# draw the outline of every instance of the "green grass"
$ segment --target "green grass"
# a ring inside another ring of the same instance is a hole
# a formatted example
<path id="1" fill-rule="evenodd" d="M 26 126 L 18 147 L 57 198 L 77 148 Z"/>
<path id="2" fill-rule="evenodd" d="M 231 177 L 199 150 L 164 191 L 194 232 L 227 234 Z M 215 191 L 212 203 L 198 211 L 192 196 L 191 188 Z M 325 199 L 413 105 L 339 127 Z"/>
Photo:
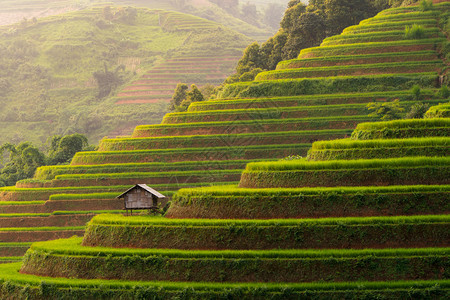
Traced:
<path id="1" fill-rule="evenodd" d="M 0 262 L 3 261 L 13 262 L 14 261 L 22 261 L 22 257 L 20 256 L 9 256 L 7 257 L 0 257 Z"/>
<path id="2" fill-rule="evenodd" d="M 408 186 L 404 185 L 398 186 L 388 186 L 346 187 L 329 187 L 307 188 L 273 188 L 255 189 L 239 188 L 234 185 L 226 185 L 224 186 L 205 187 L 192 189 L 182 189 L 178 191 L 174 201 L 176 201 L 177 197 L 205 196 L 224 197 L 228 196 L 233 197 L 258 196 L 265 196 L 269 197 L 273 196 L 308 195 L 318 195 L 327 193 L 332 194 L 357 194 L 361 193 L 376 194 L 399 193 L 424 193 L 436 191 L 437 192 L 450 192 L 450 185 L 416 185 Z"/>
<path id="3" fill-rule="evenodd" d="M 361 114 L 367 114 L 367 109 L 365 104 L 340 104 L 336 105 L 316 106 L 276 108 L 263 108 L 259 109 L 253 108 L 252 110 L 244 109 L 225 110 L 213 111 L 188 112 L 182 113 L 171 113 L 166 115 L 161 124 L 192 123 L 205 122 L 209 121 L 214 122 L 222 121 L 245 120 L 277 119 L 294 118 L 303 116 L 307 118 L 318 117 L 325 117 Z M 354 113 L 349 113 L 349 111 L 354 111 Z"/>
<path id="4" fill-rule="evenodd" d="M 176 12 L 166 12 L 139 8 L 135 24 L 128 24 L 117 21 L 105 21 L 102 15 L 102 9 L 85 9 L 56 16 L 39 19 L 35 25 L 30 19 L 26 25 L 18 24 L 0 27 L 0 33 L 3 37 L 0 43 L 0 67 L 3 71 L 2 77 L 8 74 L 10 89 L 1 93 L 16 100 L 3 103 L 0 119 L 2 126 L 0 144 L 11 140 L 16 136 L 34 143 L 44 144 L 48 136 L 62 132 L 70 127 L 72 131 L 85 133 L 93 144 L 101 138 L 121 128 L 122 124 L 143 122 L 149 124 L 159 122 L 167 110 L 166 103 L 131 105 L 116 107 L 114 97 L 96 98 L 97 90 L 92 78 L 92 73 L 104 70 L 104 63 L 112 72 L 120 65 L 122 58 L 135 58 L 137 65 L 125 62 L 127 72 L 121 72 L 123 81 L 111 95 L 112 96 L 123 87 L 139 78 L 142 73 L 161 61 L 161 57 L 177 57 L 184 54 L 190 56 L 201 54 L 222 58 L 238 56 L 251 41 L 248 37 L 212 21 Z M 213 10 L 222 16 L 221 20 L 236 28 L 252 28 L 256 31 L 266 32 L 239 20 L 222 11 Z M 182 31 L 168 31 L 161 27 L 172 27 L 179 17 L 185 20 Z M 184 81 L 189 77 L 197 83 L 202 82 L 205 76 L 188 73 L 179 80 Z M 159 24 L 159 14 L 164 20 L 164 15 L 175 18 Z M 222 80 L 227 76 L 224 71 L 215 82 Z M 68 116 L 77 116 L 76 121 L 70 120 Z M 16 115 L 15 111 L 21 111 L 20 120 Z M 220 51 L 212 50 L 219 46 Z"/>
<path id="5" fill-rule="evenodd" d="M 308 142 L 315 139 L 327 139 L 348 136 L 353 130 L 343 130 L 288 131 L 282 132 L 266 132 L 246 134 L 235 134 L 180 136 L 150 137 L 148 138 L 129 138 L 103 139 L 100 144 L 99 151 L 109 151 L 138 150 L 156 148 L 164 148 L 203 147 L 207 147 L 211 145 L 220 146 L 235 146 L 265 144 L 275 144 L 288 142 L 297 143 Z M 225 161 L 212 161 L 210 162 L 202 162 L 198 165 L 192 163 L 184 168 L 181 164 L 177 167 L 181 170 L 185 168 L 186 170 L 193 169 L 207 169 L 212 167 L 221 169 L 232 168 L 243 168 L 248 161 L 236 161 L 232 164 Z M 170 168 L 176 168 L 178 165 L 163 164 L 159 171 L 170 171 Z M 101 174 L 107 172 L 97 172 Z"/>
<path id="6" fill-rule="evenodd" d="M 66 165 L 56 166 L 46 166 L 38 168 L 34 177 L 35 179 L 44 180 L 54 179 L 56 175 L 71 174 L 87 174 L 110 173 L 116 173 L 145 172 L 178 171 L 207 170 L 212 168 L 217 169 L 232 169 L 243 168 L 251 160 L 231 160 L 229 161 L 207 161 L 185 162 L 163 163 L 158 162 L 154 163 L 140 163 L 118 164 L 90 165 L 71 166 Z M 113 150 L 126 150 L 124 149 L 115 149 L 121 147 L 122 139 L 103 139 L 104 145 L 103 143 L 104 150 L 112 151 Z M 138 141 L 148 141 L 145 137 L 144 139 L 135 139 Z M 122 142 L 128 143 L 129 138 L 125 138 Z M 173 140 L 178 143 L 178 139 L 174 136 Z M 148 138 L 149 142 L 150 141 L 156 138 Z M 198 136 L 190 136 L 192 139 Z M 323 133 L 328 135 L 328 131 Z M 113 145 L 109 145 L 110 140 Z M 172 140 L 169 136 L 168 140 Z M 329 133 L 334 133 L 332 130 Z M 217 138 L 222 136 L 218 135 Z M 108 147 L 114 147 L 112 149 Z M 341 131 L 336 131 L 337 133 Z"/>
<path id="7" fill-rule="evenodd" d="M 93 193 L 89 194 L 56 194 L 49 196 L 49 200 L 53 201 L 62 200 L 76 200 L 81 199 L 85 200 L 92 199 L 98 200 L 99 199 L 112 199 L 116 198 L 119 194 L 120 193 Z"/>
<path id="8" fill-rule="evenodd" d="M 422 156 L 446 156 L 450 148 L 449 144 L 450 138 L 429 137 L 429 138 L 390 139 L 362 140 L 353 140 L 349 139 L 341 140 L 315 142 L 312 147 L 308 152 L 307 159 L 315 161 L 322 160 L 363 159 L 388 158 L 399 157 Z"/>
<path id="9" fill-rule="evenodd" d="M 424 12 L 420 11 L 422 12 L 411 12 L 399 14 L 389 15 L 379 14 L 374 17 L 366 19 L 360 22 L 359 24 L 362 25 L 369 23 L 374 23 L 390 21 L 397 20 L 409 20 L 416 19 L 435 18 L 439 15 L 439 11 L 428 11 Z"/>
<path id="10" fill-rule="evenodd" d="M 20 228 L 22 227 L 6 228 L 4 227 L 0 228 L 0 232 L 22 232 L 27 231 L 25 232 L 44 231 L 59 231 L 80 230 L 85 230 L 86 226 L 69 226 L 65 227 L 26 227 Z"/>
<path id="11" fill-rule="evenodd" d="M 278 145 L 264 145 L 236 147 L 220 147 L 198 148 L 164 149 L 127 151 L 97 152 L 80 152 L 75 155 L 72 161 L 72 165 L 89 164 L 114 163 L 123 162 L 123 163 L 134 162 L 169 161 L 167 162 L 202 160 L 209 158 L 214 160 L 223 159 L 225 154 L 225 160 L 228 159 L 234 160 L 239 159 L 266 159 L 269 151 L 271 151 L 273 156 L 281 157 L 280 155 L 288 156 L 307 148 L 309 148 L 310 144 L 290 144 L 284 145 L 280 144 Z"/>
<path id="12" fill-rule="evenodd" d="M 361 186 L 360 182 L 359 186 L 284 188 L 277 187 L 271 188 L 240 188 L 230 185 L 211 188 L 182 189 L 176 193 L 172 199 L 172 204 L 167 213 L 168 218 L 207 218 L 226 219 L 230 218 L 243 219 L 315 218 L 377 216 L 439 214 L 450 211 L 450 206 L 448 199 L 450 185 L 421 185 Z"/>
<path id="13" fill-rule="evenodd" d="M 330 37 L 323 40 L 321 46 L 337 45 L 348 44 L 353 44 L 367 42 L 382 42 L 403 40 L 412 39 L 405 36 L 405 30 L 394 30 L 392 31 L 370 32 L 366 32 L 360 33 L 339 35 Z M 438 28 L 423 28 L 424 38 L 441 38 L 445 36 L 440 32 Z"/>
<path id="14" fill-rule="evenodd" d="M 44 282 L 58 290 L 62 294 L 66 294 L 70 287 L 75 290 L 82 289 L 97 290 L 106 289 L 105 294 L 110 291 L 116 294 L 123 290 L 132 290 L 142 288 L 152 288 L 160 291 L 157 295 L 163 295 L 168 292 L 184 291 L 187 289 L 191 289 L 199 294 L 209 292 L 235 291 L 241 294 L 243 289 L 248 291 L 251 294 L 263 290 L 267 292 L 274 292 L 279 293 L 286 289 L 298 292 L 311 291 L 349 291 L 356 292 L 357 290 L 366 289 L 371 291 L 384 290 L 409 290 L 413 291 L 420 290 L 433 289 L 437 285 L 442 289 L 446 290 L 450 288 L 450 280 L 414 281 L 365 282 L 364 281 L 354 282 L 342 282 L 286 283 L 217 283 L 195 282 L 143 281 L 111 280 L 91 279 L 92 280 L 46 277 L 41 277 L 33 275 L 19 273 L 20 263 L 12 263 L 14 264 L 0 265 L 0 278 L 1 282 L 9 281 L 11 285 L 16 284 L 20 290 L 26 285 L 37 288 Z"/>
<path id="15" fill-rule="evenodd" d="M 403 216 L 387 217 L 371 217 L 331 218 L 309 219 L 283 219 L 261 220 L 243 220 L 229 219 L 225 220 L 215 219 L 171 219 L 159 217 L 149 217 L 145 216 L 129 217 L 117 215 L 112 215 L 102 214 L 94 217 L 87 225 L 109 225 L 132 226 L 185 226 L 189 227 L 204 226 L 208 227 L 215 226 L 258 226 L 262 227 L 269 226 L 275 226 L 324 225 L 340 225 L 344 226 L 348 225 L 387 224 L 400 224 L 443 223 L 450 223 L 450 215 L 417 216 L 407 217 Z"/>
<path id="16" fill-rule="evenodd" d="M 75 215 L 96 214 L 117 213 L 123 213 L 123 211 L 121 210 L 100 210 L 98 211 L 55 211 L 51 213 L 10 213 L 6 214 L 0 213 L 0 218 L 9 218 L 28 217 L 47 217 L 59 215 Z"/>
<path id="17" fill-rule="evenodd" d="M 373 130 L 390 129 L 413 128 L 429 128 L 442 127 L 446 127 L 450 126 L 450 119 L 407 119 L 405 120 L 398 120 L 383 122 L 365 123 L 361 123 L 357 125 L 356 130 Z"/>
<path id="18" fill-rule="evenodd" d="M 351 26 L 344 29 L 342 33 L 344 34 L 357 33 L 368 32 L 385 31 L 389 31 L 397 29 L 402 29 L 408 25 L 415 24 L 422 25 L 428 27 L 436 27 L 436 18 L 431 18 L 429 19 L 415 20 L 411 20 L 403 21 L 404 20 L 396 21 L 383 22 L 377 23 L 373 23 L 358 25 Z"/>
<path id="19" fill-rule="evenodd" d="M 420 147 L 447 146 L 450 142 L 450 138 L 434 138 L 431 137 L 427 138 L 422 138 L 400 139 L 390 139 L 366 140 L 360 141 L 348 139 L 328 141 L 319 141 L 312 144 L 311 150 L 313 151 L 317 150 L 336 149 L 368 148 L 382 148 L 405 147 Z"/>
<path id="20" fill-rule="evenodd" d="M 190 105 L 187 112 L 201 111 L 220 110 L 243 109 L 280 107 L 301 106 L 331 105 L 336 104 L 361 103 L 367 103 L 373 101 L 382 101 L 392 99 L 398 99 L 402 101 L 413 100 L 413 96 L 410 90 L 405 91 L 385 92 L 357 93 L 335 94 L 312 95 L 290 96 L 283 96 L 267 98 L 239 99 L 215 100 L 200 102 L 195 102 Z M 426 90 L 421 90 L 421 96 L 422 94 L 426 99 L 435 94 L 434 90 Z"/>
<path id="21" fill-rule="evenodd" d="M 284 96 L 290 96 L 302 94 L 308 95 L 334 93 L 370 92 L 383 91 L 404 90 L 409 89 L 414 85 L 418 84 L 425 88 L 431 88 L 435 87 L 437 77 L 437 73 L 415 73 L 411 74 L 391 74 L 373 75 L 351 76 L 307 78 L 299 79 L 282 79 L 267 81 L 244 83 L 239 83 L 227 85 L 218 95 L 218 99 L 235 98 Z"/>
<path id="22" fill-rule="evenodd" d="M 203 176 L 201 175 L 211 176 L 218 175 L 216 176 L 231 174 L 239 174 L 243 171 L 239 169 L 237 170 L 208 170 L 205 175 L 205 171 L 185 171 L 165 172 L 143 173 L 138 172 L 128 173 L 115 173 L 93 174 L 72 174 L 60 175 L 56 176 L 56 180 L 77 180 L 102 179 L 100 180 L 115 179 L 146 178 L 146 179 L 150 178 L 169 177 L 180 177 L 187 176 L 185 177 L 196 176 Z"/>
<path id="23" fill-rule="evenodd" d="M 110 247 L 119 248 L 124 247 L 133 248 L 196 249 L 260 250 L 277 249 L 338 249 L 347 248 L 356 249 L 376 247 L 405 248 L 426 245 L 433 247 L 447 246 L 445 242 L 449 237 L 448 228 L 450 224 L 450 216 L 383 217 L 361 218 L 286 219 L 260 220 L 223 220 L 193 219 L 133 218 L 117 218 L 103 215 L 102 219 L 89 222 L 83 241 L 83 246 Z M 415 239 L 420 237 L 420 243 Z M 127 237 L 124 241 L 121 237 Z"/>
<path id="24" fill-rule="evenodd" d="M 402 52 L 380 53 L 353 55 L 348 55 L 319 57 L 296 59 L 281 61 L 277 66 L 276 70 L 289 69 L 299 67 L 314 67 L 344 64 L 355 64 L 388 62 L 411 61 L 424 61 L 435 60 L 437 56 L 436 51 L 416 51 L 414 52 Z M 404 31 L 402 31 L 403 35 Z"/>
<path id="25" fill-rule="evenodd" d="M 346 170 L 351 169 L 363 169 L 386 168 L 410 168 L 426 166 L 446 167 L 450 166 L 450 157 L 407 157 L 405 158 L 383 159 L 348 160 L 325 161 L 321 162 L 310 162 L 303 160 L 284 161 L 272 162 L 249 163 L 247 166 L 245 171 L 277 171 L 300 170 L 331 170 L 342 169 Z"/>
<path id="26" fill-rule="evenodd" d="M 259 73 L 255 79 L 255 81 L 271 80 L 294 78 L 328 77 L 339 76 L 350 76 L 356 73 L 363 75 L 367 75 L 380 73 L 391 73 L 395 72 L 395 74 L 408 73 L 431 72 L 443 67 L 443 64 L 441 60 L 436 60 L 434 61 L 409 62 L 387 63 L 380 63 L 356 65 L 335 66 L 311 68 L 289 69 L 270 71 Z"/>
<path id="27" fill-rule="evenodd" d="M 318 57 L 342 55 L 347 55 L 356 54 L 360 55 L 374 53 L 380 53 L 403 52 L 408 50 L 408 47 L 412 51 L 434 50 L 435 46 L 445 41 L 443 39 L 424 39 L 420 40 L 408 40 L 402 41 L 382 42 L 360 43 L 348 45 L 337 45 L 329 46 L 313 47 L 301 50 L 298 58 L 303 58 L 309 54 L 314 54 L 314 57 Z M 428 46 L 423 49 L 415 49 L 414 46 Z M 404 50 L 398 50 L 392 51 L 392 48 L 398 48 L 400 47 Z"/>
<path id="28" fill-rule="evenodd" d="M 450 103 L 445 103 L 435 106 L 432 107 L 426 112 L 425 117 L 426 118 L 450 118 Z"/>
<path id="29" fill-rule="evenodd" d="M 21 202 L 13 201 L 0 201 L 0 207 L 3 206 L 13 206 L 30 205 L 40 205 L 45 204 L 46 201 L 19 201 Z"/>
<path id="30" fill-rule="evenodd" d="M 140 249 L 128 248 L 124 249 L 101 247 L 93 247 L 81 246 L 82 238 L 74 237 L 69 239 L 62 239 L 51 241 L 33 243 L 30 249 L 34 251 L 41 251 L 55 255 L 61 255 L 76 256 L 80 255 L 87 256 L 127 256 L 134 255 L 143 257 L 150 256 L 154 257 L 160 256 L 174 258 L 275 258 L 279 259 L 286 258 L 338 258 L 361 257 L 371 256 L 376 257 L 418 256 L 447 256 L 450 248 L 436 248 L 382 249 L 374 249 L 354 250 L 350 249 L 342 250 L 294 250 L 245 250 L 240 251 L 228 250 L 220 250 L 216 251 L 204 250 L 192 250 L 188 251 L 172 249 Z"/>
<path id="31" fill-rule="evenodd" d="M 84 200 L 77 196 L 79 195 L 83 195 L 90 192 L 93 193 L 107 193 L 117 192 L 117 195 L 130 188 L 133 185 L 118 186 L 93 186 L 79 187 L 75 186 L 71 187 L 41 188 L 17 188 L 13 187 L 1 188 L 0 191 L 4 199 L 12 199 L 19 202 L 23 201 L 38 200 L 48 200 L 50 196 L 56 194 L 69 193 L 74 194 L 74 200 Z M 184 187 L 193 187 L 204 186 L 229 184 L 229 182 L 203 182 L 199 183 L 180 183 L 158 184 L 153 184 L 152 187 L 158 190 L 165 191 L 165 193 L 170 194 L 170 191 L 177 190 Z"/>

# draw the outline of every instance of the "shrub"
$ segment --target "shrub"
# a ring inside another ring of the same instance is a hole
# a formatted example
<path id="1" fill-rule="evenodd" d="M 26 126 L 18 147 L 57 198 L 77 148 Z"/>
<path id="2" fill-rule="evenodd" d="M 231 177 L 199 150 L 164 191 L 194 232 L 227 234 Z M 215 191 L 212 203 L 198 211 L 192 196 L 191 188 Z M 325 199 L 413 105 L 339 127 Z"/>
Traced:
<path id="1" fill-rule="evenodd" d="M 421 11 L 427 11 L 432 10 L 433 6 L 433 2 L 431 1 L 426 0 L 422 0 L 419 5 Z"/>
<path id="2" fill-rule="evenodd" d="M 421 95 L 421 89 L 419 85 L 414 85 L 411 89 L 411 91 L 413 95 L 415 100 L 419 100 Z"/>
<path id="3" fill-rule="evenodd" d="M 429 108 L 429 105 L 424 103 L 417 103 L 412 106 L 407 114 L 406 113 L 405 119 L 422 119 Z"/>
<path id="4" fill-rule="evenodd" d="M 447 85 L 443 85 L 440 89 L 438 93 L 438 96 L 443 98 L 446 99 L 450 97 L 450 91 Z"/>
<path id="5" fill-rule="evenodd" d="M 420 25 L 414 24 L 411 26 L 405 26 L 405 39 L 422 39 L 426 37 L 426 33 L 424 27 Z"/>
<path id="6" fill-rule="evenodd" d="M 392 102 L 381 103 L 377 103 L 373 102 L 368 104 L 367 107 L 369 111 L 373 110 L 373 112 L 369 114 L 369 116 L 374 117 L 378 117 L 382 120 L 387 121 L 389 120 L 400 119 L 400 113 L 404 111 L 404 110 L 400 105 L 400 103 L 398 99 L 397 99 Z"/>

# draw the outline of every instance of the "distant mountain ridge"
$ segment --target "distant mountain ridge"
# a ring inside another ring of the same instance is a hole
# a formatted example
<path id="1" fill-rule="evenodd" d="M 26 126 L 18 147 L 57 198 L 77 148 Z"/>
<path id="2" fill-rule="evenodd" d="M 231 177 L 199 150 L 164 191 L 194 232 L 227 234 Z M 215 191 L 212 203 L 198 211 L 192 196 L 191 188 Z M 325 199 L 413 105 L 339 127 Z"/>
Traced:
<path id="1" fill-rule="evenodd" d="M 117 130 L 117 127 L 132 128 L 138 124 L 159 123 L 166 111 L 169 89 L 165 93 L 165 101 L 154 103 L 141 103 L 133 106 L 115 105 L 117 98 L 97 98 L 98 91 L 93 73 L 115 72 L 118 78 L 114 86 L 119 91 L 129 83 L 137 80 L 149 70 L 174 57 L 213 56 L 217 58 L 234 59 L 213 82 L 217 84 L 232 72 L 232 68 L 251 39 L 217 23 L 190 15 L 160 10 L 138 9 L 134 20 L 106 20 L 103 7 L 81 10 L 37 20 L 30 20 L 14 25 L 0 27 L 1 40 L 0 45 L 0 82 L 2 89 L 0 96 L 2 107 L 0 111 L 0 142 L 10 141 L 16 143 L 26 139 L 36 143 L 43 143 L 51 134 L 62 134 L 77 132 L 87 134 L 92 142 Z M 196 75 L 190 78 L 178 74 L 176 82 L 203 83 Z M 112 6 L 112 11 L 118 13 L 120 9 Z M 119 68 L 122 64 L 126 67 L 124 71 Z"/>

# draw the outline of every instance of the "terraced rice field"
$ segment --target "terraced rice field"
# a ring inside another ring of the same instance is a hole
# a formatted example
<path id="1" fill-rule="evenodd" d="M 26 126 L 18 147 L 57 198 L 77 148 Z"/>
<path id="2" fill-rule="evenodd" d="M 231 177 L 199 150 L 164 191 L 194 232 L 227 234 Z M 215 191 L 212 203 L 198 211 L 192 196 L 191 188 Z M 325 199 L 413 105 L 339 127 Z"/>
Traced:
<path id="1" fill-rule="evenodd" d="M 115 214 L 97 216 L 89 223 L 84 236 L 33 244 L 20 264 L 0 265 L 0 281 L 8 283 L 8 288 L 0 290 L 0 296 L 26 294 L 33 298 L 52 297 L 88 297 L 131 298 L 139 296 L 217 298 L 253 299 L 257 298 L 292 299 L 315 296 L 324 299 L 348 297 L 368 297 L 446 299 L 449 292 L 448 262 L 449 196 L 448 119 L 405 120 L 386 123 L 368 115 L 364 105 L 374 101 L 382 103 L 396 99 L 407 109 L 414 103 L 427 102 L 432 105 L 449 101 L 438 96 L 439 78 L 443 73 L 438 45 L 447 39 L 440 37 L 420 39 L 325 46 L 304 50 L 298 60 L 282 63 L 276 72 L 282 79 L 272 77 L 273 72 L 261 73 L 256 81 L 225 86 L 218 99 L 192 105 L 186 113 L 169 114 L 161 125 L 138 126 L 131 137 L 104 140 L 98 152 L 78 152 L 70 166 L 52 166 L 39 169 L 35 179 L 19 182 L 16 187 L 3 188 L 0 209 L 11 215 L 22 205 L 29 211 L 22 218 L 34 217 L 47 221 L 57 213 L 37 210 L 54 205 L 73 205 L 73 212 L 85 204 L 104 209 L 115 194 L 136 183 L 155 182 L 152 187 L 171 197 L 171 205 L 164 218 L 142 217 L 128 218 Z M 405 13 L 405 7 L 382 12 L 379 16 L 392 16 L 380 23 L 377 17 L 344 33 L 350 36 L 359 29 L 379 31 L 380 24 L 390 29 L 401 23 L 421 22 L 437 29 L 436 18 L 450 7 L 445 1 L 422 17 Z M 357 70 L 373 65 L 376 57 L 394 57 L 396 66 L 432 65 L 435 70 L 421 69 L 412 74 L 401 68 L 389 68 L 389 61 L 382 62 L 385 73 L 359 76 L 345 73 L 326 76 L 316 73 L 318 68 L 328 68 L 337 60 L 350 62 L 354 54 L 360 55 L 357 63 L 347 65 Z M 363 159 L 361 149 L 370 149 L 376 153 L 395 153 L 388 158 Z M 312 144 L 310 158 L 272 162 L 293 154 L 306 156 Z M 420 84 L 423 98 L 418 101 L 410 90 L 414 84 Z M 4 232 L 20 232 L 24 228 L 13 222 Z M 339 154 L 313 154 L 322 150 L 347 152 L 337 159 Z M 28 231 L 53 232 L 42 225 Z M 313 60 L 322 60 L 321 65 L 301 67 Z M 13 240 L 0 249 L 15 247 L 17 241 Z M 75 225 L 56 229 L 84 230 Z M 4 222 L 11 222 L 18 216 L 10 215 Z M 65 216 L 58 213 L 57 222 L 63 222 Z M 407 12 L 418 10 L 411 6 Z"/>

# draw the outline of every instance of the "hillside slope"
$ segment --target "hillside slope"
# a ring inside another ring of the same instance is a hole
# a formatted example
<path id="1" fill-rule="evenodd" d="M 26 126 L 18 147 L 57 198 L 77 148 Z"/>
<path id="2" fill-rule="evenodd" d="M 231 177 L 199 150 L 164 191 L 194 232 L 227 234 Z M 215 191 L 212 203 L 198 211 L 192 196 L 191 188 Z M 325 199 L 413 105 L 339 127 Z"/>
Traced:
<path id="1" fill-rule="evenodd" d="M 8 25 L 21 22 L 25 19 L 31 20 L 34 18 L 39 18 L 57 15 L 67 12 L 90 8 L 93 6 L 118 5 L 124 5 L 134 7 L 143 7 L 153 9 L 159 9 L 175 11 L 191 14 L 210 20 L 214 21 L 258 41 L 264 41 L 273 34 L 272 30 L 268 28 L 259 28 L 235 17 L 221 8 L 217 5 L 206 0 L 188 0 L 183 2 L 167 0 L 114 0 L 106 2 L 101 0 L 35 0 L 31 1 L 23 0 L 18 0 L 14 1 L 8 0 L 0 0 L 0 4 L 2 8 L 0 15 L 0 25 Z M 261 10 L 266 3 L 255 0 L 255 3 Z"/>
<path id="2" fill-rule="evenodd" d="M 397 99 L 405 110 L 417 102 L 436 104 L 449 101 L 438 93 L 439 77 L 446 65 L 439 57 L 440 46 L 445 40 L 436 22 L 448 8 L 448 3 L 442 3 L 429 12 L 417 14 L 417 7 L 387 10 L 360 25 L 349 29 L 343 35 L 329 39 L 326 43 L 337 41 L 342 44 L 323 46 L 306 50 L 300 56 L 310 56 L 280 63 L 277 71 L 261 73 L 257 81 L 226 86 L 221 94 L 246 96 L 242 98 L 226 98 L 192 104 L 187 112 L 167 114 L 160 125 L 137 126 L 130 138 L 103 139 L 98 152 L 83 152 L 76 154 L 70 166 L 49 166 L 38 169 L 34 179 L 19 182 L 15 187 L 1 188 L 0 212 L 7 214 L 9 226 L 21 228 L 7 231 L 11 243 L 31 230 L 20 226 L 23 219 L 38 214 L 51 214 L 57 211 L 75 211 L 80 214 L 94 211 L 120 209 L 121 204 L 113 197 L 135 183 L 146 183 L 170 197 L 179 188 L 233 183 L 237 183 L 247 162 L 279 159 L 292 155 L 305 156 L 313 141 L 348 137 L 358 123 L 380 120 L 368 115 L 367 104 L 375 101 L 381 104 Z M 380 21 L 384 28 L 398 27 L 398 22 L 410 24 L 421 22 L 427 26 L 425 39 L 407 39 L 395 32 L 388 32 L 389 40 L 384 42 L 385 36 L 377 36 Z M 358 38 L 366 39 L 355 33 L 361 29 L 370 30 L 376 40 L 370 43 L 358 43 Z M 419 98 L 410 90 L 413 85 L 421 85 Z M 56 236 L 63 228 L 50 226 L 47 232 L 53 230 Z M 34 234 L 33 239 L 48 239 L 47 235 Z M 440 153 L 439 149 L 428 154 Z"/>
<path id="3" fill-rule="evenodd" d="M 93 298 L 132 299 L 139 298 L 258 299 L 448 299 L 450 292 L 449 257 L 450 227 L 449 203 L 450 173 L 449 141 L 450 120 L 446 117 L 359 123 L 349 138 L 314 142 L 305 159 L 248 163 L 237 185 L 180 190 L 174 197 L 165 217 L 104 215 L 95 217 L 89 223 L 83 238 L 77 237 L 33 244 L 20 263 L 0 265 L 0 281 L 4 282 L 0 296 L 13 298 L 25 295 L 31 299 L 58 298 Z M 311 77 L 319 88 L 330 93 L 318 96 L 282 97 L 273 99 L 271 109 L 223 109 L 203 115 L 192 113 L 168 115 L 163 125 L 141 128 L 141 134 L 150 133 L 164 135 L 169 132 L 178 134 L 159 140 L 158 148 L 170 148 L 166 151 L 101 151 L 107 148 L 154 148 L 158 139 L 116 139 L 102 144 L 103 149 L 95 154 L 80 153 L 72 163 L 73 167 L 42 169 L 40 176 L 60 173 L 53 181 L 21 183 L 55 186 L 65 180 L 80 185 L 95 181 L 124 182 L 135 176 L 150 181 L 165 175 L 163 171 L 150 175 L 145 173 L 113 174 L 126 164 L 107 165 L 109 161 L 185 160 L 177 165 L 204 164 L 191 158 L 192 148 L 183 152 L 171 148 L 170 143 L 192 147 L 188 143 L 203 143 L 199 135 L 179 144 L 184 132 L 216 130 L 231 120 L 235 120 L 228 130 L 237 130 L 249 117 L 260 125 L 241 130 L 265 131 L 278 120 L 287 121 L 290 114 L 319 113 L 314 106 L 293 106 L 294 101 L 325 101 L 318 106 L 329 113 L 344 106 L 346 112 L 334 120 L 349 121 L 345 114 L 358 111 L 349 104 L 331 105 L 325 102 L 338 99 L 350 102 L 390 95 L 405 96 L 404 88 L 417 83 L 430 87 L 439 83 L 440 67 L 434 72 L 414 73 L 428 67 L 424 58 L 419 65 L 409 60 L 411 52 L 405 52 L 400 63 L 391 63 L 397 73 L 371 74 L 391 65 L 369 63 L 374 57 L 363 53 L 351 66 L 329 71 L 346 74 L 335 77 L 315 77 L 299 69 L 285 69 L 261 74 L 266 88 L 259 82 L 227 88 L 248 94 L 281 93 L 285 79 L 273 80 L 278 76 L 293 76 L 288 82 L 296 89 Z M 410 18 L 415 13 L 401 10 L 387 10 L 372 20 L 350 29 L 356 31 L 382 21 L 384 28 L 398 25 L 385 20 Z M 394 59 L 405 44 L 401 42 L 384 42 L 390 54 L 376 52 L 377 59 Z M 254 98 L 208 102 L 218 108 L 228 104 L 241 105 L 245 102 L 268 103 L 268 99 Z M 297 115 L 286 129 L 270 133 L 284 133 L 285 143 L 299 134 L 288 137 L 289 130 L 306 120 Z M 374 52 L 380 42 L 362 48 L 345 43 L 345 51 Z M 427 112 L 428 117 L 445 116 L 448 104 L 441 104 Z M 341 89 L 391 90 L 341 95 L 331 94 Z M 315 56 L 342 48 L 337 46 L 325 46 L 307 51 Z M 221 151 L 217 146 L 199 154 L 206 159 Z M 449 101 L 428 93 L 429 98 L 420 101 L 432 103 Z M 265 157 L 269 157 L 270 142 L 280 142 L 273 136 L 265 142 Z M 222 164 L 227 154 L 235 158 L 241 153 L 229 145 L 228 154 L 223 153 Z M 74 174 L 110 169 L 110 174 Z M 351 80 L 355 85 L 331 84 L 339 80 Z M 308 58 L 285 63 L 289 65 L 311 62 Z M 324 71 L 319 67 L 306 67 L 313 74 Z M 291 103 L 292 107 L 279 105 L 274 112 L 275 103 Z M 316 116 L 322 127 L 331 124 Z M 447 2 L 436 8 L 449 11 Z M 189 172 L 171 173 L 175 176 L 188 176 Z M 176 167 L 176 163 L 166 163 L 162 168 Z M 326 55 L 321 57 L 325 61 L 338 59 Z M 246 136 L 236 134 L 232 143 Z M 54 198 L 77 200 L 76 196 Z M 401 104 L 408 106 L 408 99 L 402 98 Z M 362 67 L 358 59 L 366 61 L 366 68 Z M 413 48 L 425 45 L 414 41 Z M 448 97 L 448 88 L 440 91 Z M 207 119 L 202 123 L 197 122 L 198 117 Z M 347 74 L 356 71 L 370 74 Z M 349 52 L 340 56 L 344 61 Z M 225 141 L 225 135 L 215 141 Z M 135 163 L 134 168 L 145 166 Z M 202 138 L 215 137 L 205 134 Z M 295 78 L 299 74 L 307 77 Z"/>
<path id="4" fill-rule="evenodd" d="M 125 84 L 136 80 L 153 67 L 180 55 L 193 56 L 201 49 L 204 56 L 213 55 L 219 59 L 235 59 L 217 74 L 216 80 L 224 79 L 231 72 L 231 68 L 250 39 L 210 21 L 193 16 L 179 13 L 144 9 L 112 9 L 112 13 L 117 15 L 108 21 L 108 15 L 100 8 L 95 8 L 11 26 L 0 27 L 1 40 L 0 45 L 0 83 L 1 87 L 0 100 L 3 109 L 0 113 L 0 142 L 28 140 L 37 143 L 43 143 L 49 135 L 77 132 L 85 133 L 92 142 L 127 124 L 144 124 L 159 123 L 167 108 L 166 101 L 128 106 L 124 105 L 116 106 L 117 100 L 111 97 L 99 98 L 97 84 L 93 77 L 93 73 L 104 74 L 107 66 L 109 74 L 117 74 L 112 82 L 112 87 Z M 177 81 L 203 82 L 186 71 L 186 76 L 179 74 Z M 125 66 L 125 70 L 120 69 L 121 64 Z"/>

